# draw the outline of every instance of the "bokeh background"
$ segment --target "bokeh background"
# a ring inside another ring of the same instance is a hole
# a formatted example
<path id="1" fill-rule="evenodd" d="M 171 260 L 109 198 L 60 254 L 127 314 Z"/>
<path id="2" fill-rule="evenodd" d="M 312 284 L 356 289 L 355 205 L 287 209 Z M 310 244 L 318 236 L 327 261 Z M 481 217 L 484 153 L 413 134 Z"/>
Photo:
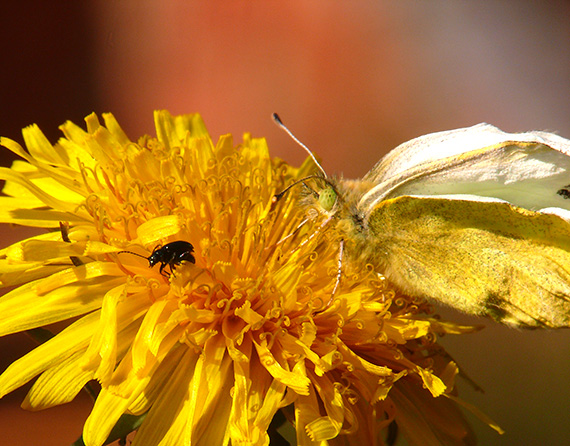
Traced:
<path id="1" fill-rule="evenodd" d="M 112 111 L 133 140 L 144 133 L 153 133 L 152 110 L 166 107 L 173 113 L 201 112 L 213 137 L 230 132 L 239 137 L 245 130 L 267 138 L 274 155 L 299 164 L 306 155 L 270 121 L 270 112 L 278 111 L 291 130 L 320 156 L 327 172 L 362 177 L 385 152 L 402 142 L 425 133 L 490 122 L 507 131 L 550 130 L 570 138 L 570 4 L 565 1 L 395 1 L 367 0 L 344 2 L 327 0 L 259 1 L 89 0 L 80 2 L 60 1 L 3 2 L 0 8 L 0 61 L 0 134 L 21 141 L 20 128 L 37 122 L 53 143 L 59 136 L 58 125 L 69 119 L 79 123 L 87 113 Z M 507 431 L 502 437 L 474 418 L 473 423 L 481 445 L 567 445 L 570 437 L 570 331 L 528 332 L 508 329 L 489 322 L 483 332 L 459 337 L 448 336 L 441 341 L 472 378 L 485 389 L 485 394 L 475 393 L 466 382 L 459 382 L 460 395 L 489 415 Z M 26 413 L 18 407 L 26 392 L 17 392 L 0 400 L 0 436 L 2 445 L 66 445 L 76 439 L 89 412 L 89 399 L 83 396 L 70 405 L 38 413 Z M 23 334 L 0 338 L 0 370 L 34 346 Z M 30 231 L 2 225 L 0 244 L 3 248 Z M 445 317 L 468 322 L 480 322 L 444 309 Z M 11 160 L 2 154 L 2 165 L 9 165 Z"/>

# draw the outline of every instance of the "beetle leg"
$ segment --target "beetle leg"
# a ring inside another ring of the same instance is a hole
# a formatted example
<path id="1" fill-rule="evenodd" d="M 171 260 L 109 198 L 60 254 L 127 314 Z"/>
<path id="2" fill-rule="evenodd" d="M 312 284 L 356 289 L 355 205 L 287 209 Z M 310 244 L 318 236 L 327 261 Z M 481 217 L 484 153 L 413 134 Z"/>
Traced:
<path id="1" fill-rule="evenodd" d="M 180 262 L 179 262 L 174 261 L 169 263 L 170 270 L 173 276 L 174 275 L 175 277 L 175 273 L 174 271 L 176 266 L 180 265 Z"/>
<path id="2" fill-rule="evenodd" d="M 160 267 L 159 270 L 160 274 L 165 277 L 170 277 L 170 274 L 166 271 L 164 271 L 164 269 L 168 264 L 164 262 L 162 262 Z"/>

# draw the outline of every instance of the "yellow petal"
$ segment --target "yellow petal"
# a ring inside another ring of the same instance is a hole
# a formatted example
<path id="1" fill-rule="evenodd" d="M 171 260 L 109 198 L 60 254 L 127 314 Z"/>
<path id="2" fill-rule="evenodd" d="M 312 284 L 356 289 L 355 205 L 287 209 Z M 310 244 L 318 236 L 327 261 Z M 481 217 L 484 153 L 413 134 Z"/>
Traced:
<path id="1" fill-rule="evenodd" d="M 302 395 L 307 395 L 309 391 L 310 380 L 307 376 L 284 369 L 282 365 L 278 363 L 272 353 L 268 350 L 266 346 L 254 343 L 261 362 L 262 362 L 269 373 L 276 379 L 299 394 Z"/>
<path id="2" fill-rule="evenodd" d="M 155 393 L 156 399 L 153 404 L 135 438 L 133 445 L 138 446 L 144 445 L 189 444 L 185 439 L 185 432 L 190 426 L 188 419 L 191 406 L 188 401 L 190 383 L 196 371 L 198 356 L 183 346 L 179 347 L 185 351 L 181 359 L 176 356 L 164 358 L 166 361 L 177 360 L 167 368 L 172 369 L 171 376 L 164 381 L 164 386 L 160 391 Z"/>
<path id="3" fill-rule="evenodd" d="M 343 400 L 338 390 L 326 376 L 324 379 L 316 381 L 316 387 L 321 401 L 324 406 L 327 416 L 317 418 L 306 425 L 305 429 L 309 437 L 314 441 L 322 441 L 336 437 L 340 431 L 344 421 L 344 405 Z"/>
<path id="4" fill-rule="evenodd" d="M 139 378 L 133 371 L 129 356 L 128 354 L 119 366 L 114 378 L 118 378 L 126 376 L 127 380 L 114 386 L 103 388 L 98 396 L 91 413 L 85 423 L 83 431 L 83 438 L 86 446 L 102 446 L 107 438 L 111 430 L 120 417 L 145 389 L 150 379 L 150 375 Z"/>
<path id="5" fill-rule="evenodd" d="M 82 352 L 76 352 L 68 358 L 64 360 L 56 366 L 48 369 L 38 378 L 28 393 L 21 407 L 28 410 L 40 410 L 69 402 L 73 400 L 87 382 L 93 379 L 93 372 L 83 370 L 80 366 L 82 356 Z"/>
<path id="6" fill-rule="evenodd" d="M 117 312 L 117 307 L 121 299 L 125 297 L 126 292 L 125 285 L 121 285 L 105 293 L 104 297 L 101 312 L 99 327 L 95 335 L 91 340 L 90 344 L 83 358 L 82 368 L 86 370 L 94 370 L 94 376 L 102 383 L 107 383 L 110 378 L 115 366 L 117 358 L 117 337 L 118 333 Z"/>
<path id="7" fill-rule="evenodd" d="M 87 347 L 89 341 L 97 325 L 99 318 L 98 312 L 94 312 L 80 319 L 65 329 L 57 335 L 48 341 L 40 345 L 30 352 L 10 365 L 0 376 L 0 397 L 23 385 L 38 374 L 51 367 L 58 364 L 76 352 Z"/>
<path id="8" fill-rule="evenodd" d="M 42 188 L 20 174 L 16 173 L 9 169 L 5 168 L 0 168 L 0 179 L 3 179 L 7 181 L 11 181 L 25 188 L 44 204 L 58 210 L 68 212 L 74 214 L 77 208 L 77 204 L 67 201 L 61 200 L 50 193 L 51 191 L 48 187 L 48 191 L 44 191 Z M 57 194 L 61 189 L 55 187 L 53 183 L 52 184 L 53 192 Z M 68 196 L 66 192 L 66 198 Z"/>
<path id="9" fill-rule="evenodd" d="M 423 382 L 427 389 L 431 392 L 434 397 L 437 397 L 443 394 L 447 388 L 443 381 L 433 373 L 425 369 L 418 367 L 416 371 L 421 377 Z"/>
<path id="10" fill-rule="evenodd" d="M 54 148 L 47 138 L 41 131 L 38 126 L 34 124 L 23 129 L 22 133 L 27 148 L 32 158 L 37 162 L 49 165 L 61 165 L 63 166 L 67 164 L 67 159 L 63 158 L 57 148 Z"/>
<path id="11" fill-rule="evenodd" d="M 57 273 L 50 277 L 23 285 L 0 298 L 0 313 L 4 315 L 0 322 L 0 334 L 6 334 L 47 325 L 61 320 L 80 315 L 101 307 L 102 299 L 107 291 L 124 282 L 123 278 L 109 279 L 96 276 L 83 280 L 77 280 L 79 274 L 95 270 L 88 268 L 89 264 Z M 67 284 L 58 287 L 57 283 L 58 279 Z M 102 270 L 109 269 L 106 265 Z"/>
<path id="12" fill-rule="evenodd" d="M 142 245 L 151 245 L 156 244 L 159 240 L 164 239 L 177 234 L 181 232 L 183 222 L 179 215 L 168 215 L 170 216 L 157 217 L 141 225 L 137 229 L 137 234 Z"/>

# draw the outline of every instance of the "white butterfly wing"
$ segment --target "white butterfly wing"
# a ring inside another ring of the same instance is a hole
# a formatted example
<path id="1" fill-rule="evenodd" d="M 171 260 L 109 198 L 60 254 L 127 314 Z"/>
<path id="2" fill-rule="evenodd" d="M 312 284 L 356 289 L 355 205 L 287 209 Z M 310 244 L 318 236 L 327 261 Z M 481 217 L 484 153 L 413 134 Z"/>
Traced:
<path id="1" fill-rule="evenodd" d="M 555 134 L 544 132 L 533 132 L 513 134 L 503 132 L 487 123 L 467 128 L 436 133 L 420 137 L 399 146 L 383 158 L 363 179 L 367 184 L 376 184 L 360 200 L 358 208 L 366 214 L 378 203 L 383 200 L 405 195 L 435 196 L 452 194 L 471 195 L 476 201 L 478 197 L 491 197 L 506 201 L 526 209 L 539 210 L 548 207 L 550 212 L 561 214 L 558 209 L 570 210 L 570 167 L 570 141 Z"/>

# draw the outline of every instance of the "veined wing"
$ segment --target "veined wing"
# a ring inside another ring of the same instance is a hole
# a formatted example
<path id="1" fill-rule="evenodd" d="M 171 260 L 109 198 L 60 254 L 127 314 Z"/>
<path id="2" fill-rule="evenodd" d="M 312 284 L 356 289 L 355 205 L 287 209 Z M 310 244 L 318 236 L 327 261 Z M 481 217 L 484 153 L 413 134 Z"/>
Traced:
<path id="1" fill-rule="evenodd" d="M 500 201 L 477 201 L 431 197 L 415 197 L 405 196 L 380 202 L 371 213 L 368 224 L 369 235 L 366 255 L 380 267 L 382 272 L 406 293 L 430 298 L 472 314 L 487 315 L 503 323 L 527 327 L 570 327 L 570 223 L 557 216 L 525 210 Z"/>
<path id="2" fill-rule="evenodd" d="M 459 194 L 495 197 L 528 209 L 557 208 L 570 210 L 570 190 L 567 186 L 570 182 L 570 141 L 556 135 L 544 132 L 532 132 L 517 134 L 507 134 L 488 124 L 481 124 L 473 127 L 428 135 L 400 145 L 380 161 L 362 180 L 369 184 L 376 185 L 360 198 L 358 208 L 365 214 L 383 200 L 404 195 L 438 195 Z"/>

